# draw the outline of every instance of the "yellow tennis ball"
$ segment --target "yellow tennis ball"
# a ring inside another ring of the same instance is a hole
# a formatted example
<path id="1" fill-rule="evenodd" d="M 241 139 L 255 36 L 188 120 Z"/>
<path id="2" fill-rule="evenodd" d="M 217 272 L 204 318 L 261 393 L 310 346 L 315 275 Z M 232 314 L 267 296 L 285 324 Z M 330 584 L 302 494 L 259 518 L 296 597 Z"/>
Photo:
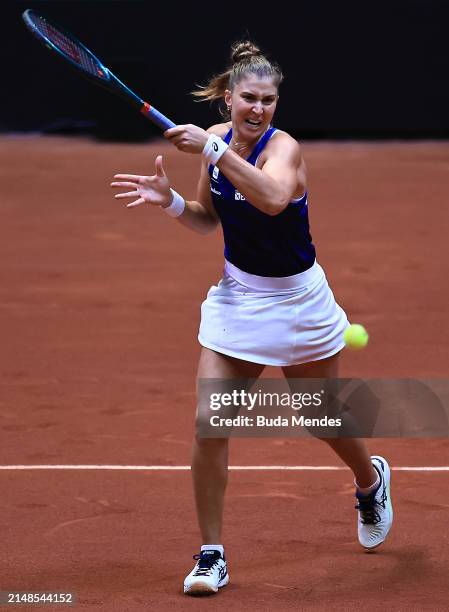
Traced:
<path id="1" fill-rule="evenodd" d="M 352 324 L 344 331 L 343 338 L 345 343 L 347 347 L 354 350 L 358 350 L 362 349 L 366 346 L 368 342 L 369 336 L 366 330 L 362 325 L 358 324 Z"/>

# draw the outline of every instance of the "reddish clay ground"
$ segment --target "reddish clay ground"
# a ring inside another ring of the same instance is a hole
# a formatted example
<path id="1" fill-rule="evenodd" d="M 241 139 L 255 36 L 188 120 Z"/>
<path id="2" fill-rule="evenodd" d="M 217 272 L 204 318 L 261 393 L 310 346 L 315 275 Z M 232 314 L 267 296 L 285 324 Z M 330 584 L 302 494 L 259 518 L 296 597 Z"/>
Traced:
<path id="1" fill-rule="evenodd" d="M 0 465 L 75 464 L 183 465 L 190 462 L 199 307 L 208 287 L 220 277 L 222 262 L 221 234 L 204 237 L 189 232 L 159 211 L 141 207 L 130 211 L 114 200 L 108 185 L 114 172 L 152 173 L 155 154 L 162 152 L 172 185 L 190 199 L 194 196 L 198 159 L 179 153 L 164 142 L 148 145 L 100 144 L 75 138 L 0 138 L 2 188 L 0 301 L 2 329 L 0 419 Z M 225 541 L 230 562 L 231 584 L 213 599 L 190 599 L 181 594 L 182 580 L 199 545 L 188 472 L 1 471 L 1 590 L 74 591 L 78 596 L 77 610 L 131 611 L 168 609 L 265 610 L 445 610 L 448 602 L 448 473 L 393 472 L 396 521 L 389 541 L 376 554 L 365 554 L 356 543 L 353 491 L 349 472 L 232 472 L 227 500 Z M 344 355 L 342 376 L 448 378 L 449 332 L 447 317 L 449 262 L 447 246 L 449 143 L 336 144 L 304 144 L 309 173 L 311 226 L 319 257 L 338 300 L 353 321 L 365 323 L 371 338 L 367 351 Z M 326 446 L 315 440 L 270 439 L 232 441 L 232 465 L 340 465 Z M 448 440 L 382 440 L 371 440 L 369 448 L 388 457 L 393 466 L 447 465 Z"/>

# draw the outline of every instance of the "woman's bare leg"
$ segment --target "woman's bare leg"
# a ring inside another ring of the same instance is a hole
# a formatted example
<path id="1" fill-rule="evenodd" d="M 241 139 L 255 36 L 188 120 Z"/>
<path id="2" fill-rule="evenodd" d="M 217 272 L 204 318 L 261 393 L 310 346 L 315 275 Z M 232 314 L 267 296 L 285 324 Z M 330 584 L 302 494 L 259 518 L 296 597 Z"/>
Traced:
<path id="1" fill-rule="evenodd" d="M 196 434 L 193 445 L 192 471 L 195 499 L 199 525 L 203 544 L 218 544 L 222 542 L 221 537 L 224 496 L 227 483 L 228 467 L 228 438 L 202 438 Z M 258 378 L 265 366 L 232 358 L 203 347 L 201 354 L 198 369 L 198 379 L 237 379 Z M 199 404 L 197 420 L 209 418 L 210 414 L 204 414 L 204 409 Z"/>
<path id="2" fill-rule="evenodd" d="M 349 438 L 320 438 L 324 441 L 327 442 L 336 453 L 342 460 L 353 472 L 358 486 L 363 488 L 368 487 L 376 481 L 377 477 L 377 473 L 372 464 L 370 456 L 365 441 L 361 439 Z M 298 365 L 282 367 L 283 371 L 286 378 L 338 378 L 339 374 L 339 354 L 329 358 L 321 360 Z"/>

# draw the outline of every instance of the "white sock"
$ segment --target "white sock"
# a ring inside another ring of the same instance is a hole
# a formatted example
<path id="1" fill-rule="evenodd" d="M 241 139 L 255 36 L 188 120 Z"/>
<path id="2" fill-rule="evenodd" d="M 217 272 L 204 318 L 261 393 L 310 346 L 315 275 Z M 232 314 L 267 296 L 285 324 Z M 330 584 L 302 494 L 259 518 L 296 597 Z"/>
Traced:
<path id="1" fill-rule="evenodd" d="M 219 551 L 223 558 L 224 556 L 224 549 L 223 545 L 219 544 L 208 544 L 206 545 L 202 545 L 201 547 L 201 551 L 212 550 L 214 550 Z"/>
<path id="2" fill-rule="evenodd" d="M 371 493 L 376 490 L 380 483 L 380 476 L 377 472 L 377 478 L 375 482 L 371 485 L 368 487 L 363 488 L 358 486 L 356 482 L 354 481 L 358 491 L 360 493 L 364 496 L 368 496 Z"/>

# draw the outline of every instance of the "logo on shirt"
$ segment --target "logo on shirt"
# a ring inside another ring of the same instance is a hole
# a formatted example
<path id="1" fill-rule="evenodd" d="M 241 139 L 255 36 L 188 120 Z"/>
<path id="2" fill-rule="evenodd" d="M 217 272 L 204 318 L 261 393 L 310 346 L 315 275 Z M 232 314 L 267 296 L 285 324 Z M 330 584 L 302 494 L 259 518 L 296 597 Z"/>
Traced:
<path id="1" fill-rule="evenodd" d="M 218 195 L 222 195 L 221 191 L 220 191 L 216 189 L 212 186 L 210 188 L 211 192 L 212 192 Z"/>
<path id="2" fill-rule="evenodd" d="M 245 201 L 246 199 L 240 192 L 236 190 L 235 193 L 235 200 L 243 200 Z"/>
<path id="3" fill-rule="evenodd" d="M 212 173 L 212 178 L 216 180 L 218 180 L 219 171 L 218 167 L 215 166 Z"/>

